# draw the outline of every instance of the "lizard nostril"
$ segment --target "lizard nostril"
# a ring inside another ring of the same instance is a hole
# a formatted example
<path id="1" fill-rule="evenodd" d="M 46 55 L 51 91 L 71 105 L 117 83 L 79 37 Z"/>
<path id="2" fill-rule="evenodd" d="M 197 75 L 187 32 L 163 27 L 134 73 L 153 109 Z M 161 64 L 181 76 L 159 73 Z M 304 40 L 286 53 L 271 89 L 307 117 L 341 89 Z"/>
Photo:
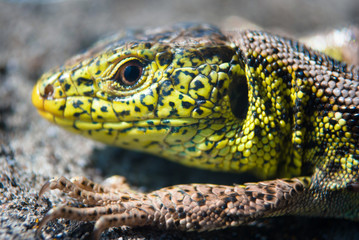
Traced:
<path id="1" fill-rule="evenodd" d="M 44 88 L 44 91 L 42 95 L 42 97 L 47 98 L 52 96 L 54 92 L 54 90 L 53 85 L 49 84 Z"/>

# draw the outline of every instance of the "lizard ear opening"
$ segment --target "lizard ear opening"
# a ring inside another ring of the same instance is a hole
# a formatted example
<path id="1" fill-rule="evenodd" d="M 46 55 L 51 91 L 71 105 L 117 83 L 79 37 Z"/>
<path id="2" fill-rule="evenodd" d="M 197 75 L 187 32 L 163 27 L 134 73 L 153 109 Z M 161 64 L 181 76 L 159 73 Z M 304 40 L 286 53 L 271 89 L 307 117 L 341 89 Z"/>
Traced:
<path id="1" fill-rule="evenodd" d="M 247 114 L 249 104 L 248 97 L 248 86 L 247 81 L 245 76 L 239 76 L 235 78 L 234 78 L 231 83 L 229 87 L 229 95 L 231 108 L 233 115 L 239 119 L 245 119 Z"/>

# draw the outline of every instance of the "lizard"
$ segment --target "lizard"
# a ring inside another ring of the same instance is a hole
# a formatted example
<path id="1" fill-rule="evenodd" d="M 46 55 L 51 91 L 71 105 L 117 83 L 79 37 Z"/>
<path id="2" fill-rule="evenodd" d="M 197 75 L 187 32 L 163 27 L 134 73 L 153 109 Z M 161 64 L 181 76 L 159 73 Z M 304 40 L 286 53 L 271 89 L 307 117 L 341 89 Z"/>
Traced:
<path id="1" fill-rule="evenodd" d="M 235 184 L 231 186 L 211 184 L 185 184 L 167 187 L 147 193 L 135 191 L 120 177 L 113 177 L 114 184 L 106 186 L 95 183 L 84 177 L 67 178 L 63 177 L 54 178 L 45 184 L 39 194 L 40 198 L 48 189 L 58 189 L 86 205 L 82 207 L 59 206 L 50 210 L 39 223 L 38 231 L 54 218 L 65 218 L 84 221 L 95 221 L 94 235 L 97 239 L 106 228 L 126 226 L 132 227 L 149 226 L 161 229 L 176 229 L 182 231 L 206 231 L 236 226 L 262 218 L 287 215 L 298 215 L 341 218 L 353 220 L 359 220 L 359 125 L 359 67 L 341 62 L 289 38 L 282 37 L 258 30 L 223 31 L 214 26 L 205 24 L 183 24 L 172 27 L 130 32 L 126 35 L 117 36 L 101 41 L 84 53 L 71 58 L 64 65 L 44 74 L 33 88 L 32 101 L 41 116 L 65 129 L 108 144 L 158 155 L 191 167 L 197 167 L 217 171 L 248 172 L 263 180 L 258 182 Z"/>

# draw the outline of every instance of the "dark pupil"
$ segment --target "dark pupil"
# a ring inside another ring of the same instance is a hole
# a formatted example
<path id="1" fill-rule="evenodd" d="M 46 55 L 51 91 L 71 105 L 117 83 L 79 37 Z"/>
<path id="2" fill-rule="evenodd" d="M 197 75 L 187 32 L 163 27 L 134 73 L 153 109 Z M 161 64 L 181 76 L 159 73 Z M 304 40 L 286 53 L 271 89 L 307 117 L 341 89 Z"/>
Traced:
<path id="1" fill-rule="evenodd" d="M 124 73 L 123 77 L 124 75 L 125 80 L 129 82 L 133 82 L 137 81 L 140 76 L 140 70 L 138 66 L 127 66 L 125 69 Z"/>

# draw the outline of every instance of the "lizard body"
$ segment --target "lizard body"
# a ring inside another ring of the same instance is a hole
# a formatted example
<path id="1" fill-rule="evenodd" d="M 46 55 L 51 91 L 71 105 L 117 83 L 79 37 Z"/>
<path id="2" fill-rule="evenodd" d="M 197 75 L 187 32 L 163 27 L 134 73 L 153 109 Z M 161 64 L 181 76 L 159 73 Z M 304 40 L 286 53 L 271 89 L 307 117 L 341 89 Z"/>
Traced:
<path id="1" fill-rule="evenodd" d="M 63 66 L 44 75 L 34 88 L 32 99 L 34 104 L 45 118 L 73 132 L 113 145 L 152 153 L 186 165 L 215 170 L 238 172 L 250 172 L 267 181 L 230 186 L 207 184 L 180 185 L 161 189 L 145 194 L 132 191 L 127 184 L 120 181 L 116 187 L 103 187 L 83 178 L 76 178 L 70 181 L 62 177 L 52 180 L 41 190 L 40 195 L 47 189 L 59 189 L 89 205 L 85 208 L 58 207 L 51 210 L 40 224 L 42 226 L 52 219 L 59 217 L 82 220 L 96 220 L 95 235 L 112 226 L 140 226 L 149 225 L 161 228 L 173 228 L 181 230 L 210 230 L 238 225 L 258 218 L 291 214 L 336 217 L 358 220 L 359 216 L 359 148 L 359 96 L 358 67 L 345 64 L 306 47 L 298 42 L 259 31 L 224 32 L 210 25 L 181 25 L 170 29 L 138 32 L 100 42 L 87 52 L 72 59 Z"/>

